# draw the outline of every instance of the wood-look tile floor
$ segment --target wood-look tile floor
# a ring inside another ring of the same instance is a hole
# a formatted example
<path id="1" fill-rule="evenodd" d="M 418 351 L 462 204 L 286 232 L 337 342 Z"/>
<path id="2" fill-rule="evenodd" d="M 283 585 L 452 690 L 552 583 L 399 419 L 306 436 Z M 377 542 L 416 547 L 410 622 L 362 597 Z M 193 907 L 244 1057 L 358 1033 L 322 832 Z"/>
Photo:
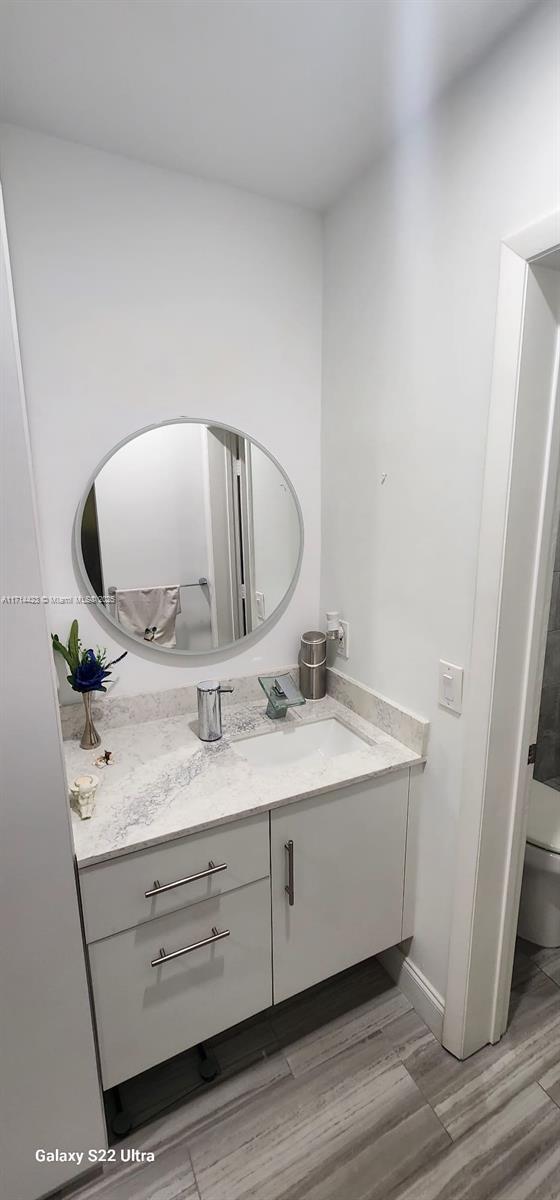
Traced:
<path id="1" fill-rule="evenodd" d="M 375 959 L 214 1040 L 213 1047 L 223 1072 L 216 1084 L 200 1085 L 193 1056 L 179 1056 L 170 1072 L 193 1075 L 191 1098 L 116 1145 L 155 1152 L 154 1164 L 119 1164 L 63 1196 L 81 1200 L 543 1200 L 560 1200 L 560 955 L 522 943 L 518 949 L 512 991 L 509 1030 L 501 1041 L 460 1063 L 443 1049 Z M 146 1118 L 172 1084 L 169 1067 L 131 1082 L 129 1100 Z"/>

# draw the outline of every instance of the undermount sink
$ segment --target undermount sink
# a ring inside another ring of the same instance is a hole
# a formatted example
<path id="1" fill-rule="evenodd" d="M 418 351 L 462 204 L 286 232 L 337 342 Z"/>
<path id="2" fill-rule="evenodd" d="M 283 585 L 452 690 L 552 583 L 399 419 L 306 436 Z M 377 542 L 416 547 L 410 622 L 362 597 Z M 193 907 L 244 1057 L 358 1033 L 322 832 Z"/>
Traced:
<path id="1" fill-rule="evenodd" d="M 264 734 L 238 740 L 232 743 L 232 748 L 253 765 L 260 768 L 275 767 L 299 762 L 319 753 L 326 758 L 332 758 L 349 752 L 363 750 L 371 744 L 348 728 L 334 717 L 320 721 L 300 724 L 290 723 L 284 727 Z"/>

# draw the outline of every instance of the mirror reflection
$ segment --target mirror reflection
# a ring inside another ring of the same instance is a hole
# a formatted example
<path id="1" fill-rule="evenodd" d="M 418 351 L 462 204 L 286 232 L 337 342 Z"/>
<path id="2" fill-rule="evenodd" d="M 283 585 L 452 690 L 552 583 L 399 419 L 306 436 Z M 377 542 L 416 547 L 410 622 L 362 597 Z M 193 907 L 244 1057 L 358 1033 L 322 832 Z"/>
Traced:
<path id="1" fill-rule="evenodd" d="M 228 645 L 259 629 L 275 612 L 294 582 L 300 558 L 302 534 L 299 506 L 287 476 L 272 457 L 248 438 L 225 427 L 184 420 L 144 430 L 115 451 L 97 473 L 79 514 L 79 545 L 87 589 L 98 597 L 107 615 L 128 634 L 165 651 L 198 653 Z"/>

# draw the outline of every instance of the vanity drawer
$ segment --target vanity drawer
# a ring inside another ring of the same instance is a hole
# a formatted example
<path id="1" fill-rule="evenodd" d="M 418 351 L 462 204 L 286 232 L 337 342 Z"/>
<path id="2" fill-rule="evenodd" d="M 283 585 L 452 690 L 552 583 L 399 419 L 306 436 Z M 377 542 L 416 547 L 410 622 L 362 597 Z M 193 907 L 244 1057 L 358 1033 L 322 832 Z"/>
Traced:
<path id="1" fill-rule="evenodd" d="M 268 814 L 264 813 L 256 816 L 116 858 L 80 871 L 80 883 L 87 943 L 92 942 L 133 926 L 146 922 L 170 912 L 215 896 L 268 876 L 270 860 Z M 156 890 L 156 883 L 163 889 L 169 884 L 177 885 L 165 890 Z M 156 891 L 152 896 L 145 896 L 148 891 Z"/>
<path id="2" fill-rule="evenodd" d="M 90 964 L 104 1088 L 111 1087 L 272 1005 L 270 899 L 269 880 L 263 880 L 232 892 L 216 897 L 95 943 L 89 947 Z M 214 937 L 213 930 L 229 935 L 152 967 L 163 947 L 167 955 Z"/>

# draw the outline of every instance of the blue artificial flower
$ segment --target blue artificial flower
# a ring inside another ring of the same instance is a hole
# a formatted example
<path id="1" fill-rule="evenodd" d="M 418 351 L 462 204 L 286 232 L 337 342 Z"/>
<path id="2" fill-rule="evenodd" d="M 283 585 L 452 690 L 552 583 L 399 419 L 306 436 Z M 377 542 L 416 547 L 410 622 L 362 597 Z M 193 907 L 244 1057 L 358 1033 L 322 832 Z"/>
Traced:
<path id="1" fill-rule="evenodd" d="M 99 661 L 93 649 L 89 649 L 83 657 L 70 678 L 74 690 L 81 692 L 96 690 L 106 691 L 103 680 L 111 673 Z"/>
<path id="2" fill-rule="evenodd" d="M 82 693 L 94 690 L 106 691 L 104 680 L 111 675 L 110 668 L 123 659 L 127 655 L 126 651 L 110 662 L 106 662 L 106 650 L 99 647 L 96 652 L 91 648 L 83 652 L 78 630 L 78 623 L 76 619 L 72 623 L 67 647 L 62 643 L 57 634 L 51 635 L 54 650 L 62 655 L 70 669 L 67 679 L 74 690 Z"/>

